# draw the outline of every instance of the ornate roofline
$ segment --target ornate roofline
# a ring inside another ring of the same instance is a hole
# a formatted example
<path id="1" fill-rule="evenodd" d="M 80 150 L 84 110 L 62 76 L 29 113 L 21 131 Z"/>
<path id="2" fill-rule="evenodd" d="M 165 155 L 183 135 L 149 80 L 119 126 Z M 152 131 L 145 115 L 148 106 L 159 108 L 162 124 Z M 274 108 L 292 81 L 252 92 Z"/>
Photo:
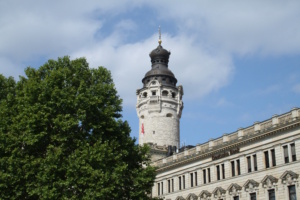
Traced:
<path id="1" fill-rule="evenodd" d="M 248 127 L 244 129 L 239 129 L 238 131 L 231 134 L 227 134 L 222 137 L 215 140 L 211 140 L 201 145 L 198 145 L 194 148 L 188 150 L 184 152 L 176 154 L 172 156 L 158 160 L 152 163 L 154 166 L 158 167 L 157 172 L 159 173 L 170 169 L 180 165 L 184 165 L 205 158 L 218 154 L 225 151 L 229 151 L 240 147 L 250 142 L 254 142 L 262 139 L 268 136 L 272 135 L 288 130 L 293 129 L 300 126 L 300 109 L 296 108 L 291 111 L 283 114 L 279 116 L 273 116 L 273 118 L 264 121 L 260 123 L 256 123 L 252 126 Z M 221 140 L 222 138 L 222 142 L 218 142 Z M 214 145 L 215 142 L 218 145 Z"/>

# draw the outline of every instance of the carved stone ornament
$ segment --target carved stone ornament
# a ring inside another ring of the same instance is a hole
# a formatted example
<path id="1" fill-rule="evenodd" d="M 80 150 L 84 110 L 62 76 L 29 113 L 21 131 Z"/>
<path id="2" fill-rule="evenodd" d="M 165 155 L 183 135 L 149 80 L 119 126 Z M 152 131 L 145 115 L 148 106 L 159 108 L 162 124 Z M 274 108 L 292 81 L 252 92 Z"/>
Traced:
<path id="1" fill-rule="evenodd" d="M 258 190 L 259 183 L 253 180 L 254 179 L 249 179 L 244 185 L 245 191 L 250 193 L 255 192 Z"/>
<path id="2" fill-rule="evenodd" d="M 175 200 L 186 200 L 181 196 L 177 196 Z"/>
<path id="3" fill-rule="evenodd" d="M 282 183 L 288 185 L 297 185 L 298 187 L 298 177 L 300 176 L 292 171 L 287 170 L 287 171 L 284 172 L 280 178 L 281 180 L 282 178 Z"/>
<path id="4" fill-rule="evenodd" d="M 211 194 L 211 193 L 206 190 L 203 190 L 200 194 L 199 196 L 201 200 L 210 200 Z"/>
<path id="5" fill-rule="evenodd" d="M 218 199 L 220 199 L 224 197 L 226 193 L 226 190 L 222 189 L 224 188 L 218 187 L 216 188 L 215 189 L 213 192 L 214 197 Z"/>
<path id="6" fill-rule="evenodd" d="M 265 188 L 269 189 L 274 188 L 278 189 L 277 188 L 277 185 L 278 179 L 274 177 L 271 175 L 266 175 L 261 182 L 262 183 L 262 187 Z"/>
<path id="7" fill-rule="evenodd" d="M 227 191 L 228 190 L 230 195 L 237 196 L 241 193 L 242 187 L 239 185 L 235 183 L 233 183 L 228 187 Z"/>
<path id="8" fill-rule="evenodd" d="M 198 199 L 197 195 L 193 194 L 195 193 L 191 193 L 187 196 L 186 200 L 197 200 Z"/>

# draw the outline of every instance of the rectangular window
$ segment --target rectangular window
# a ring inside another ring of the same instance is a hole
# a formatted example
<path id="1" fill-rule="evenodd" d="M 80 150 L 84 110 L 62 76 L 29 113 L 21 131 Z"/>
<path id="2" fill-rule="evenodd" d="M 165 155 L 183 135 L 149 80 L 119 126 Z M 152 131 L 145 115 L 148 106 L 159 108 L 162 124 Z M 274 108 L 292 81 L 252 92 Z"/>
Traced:
<path id="1" fill-rule="evenodd" d="M 249 156 L 248 155 L 247 160 L 248 172 L 251 172 L 251 157 Z"/>
<path id="2" fill-rule="evenodd" d="M 168 180 L 168 193 L 172 192 L 171 191 L 171 182 L 172 181 Z"/>
<path id="3" fill-rule="evenodd" d="M 239 200 L 239 196 L 235 196 L 234 195 L 233 200 Z"/>
<path id="4" fill-rule="evenodd" d="M 294 143 L 290 145 L 291 149 L 292 159 L 292 161 L 296 161 L 296 155 L 295 144 Z"/>
<path id="5" fill-rule="evenodd" d="M 269 152 L 267 151 L 264 152 L 265 162 L 265 167 L 267 168 L 271 167 L 269 165 Z"/>
<path id="6" fill-rule="evenodd" d="M 193 187 L 193 173 L 190 173 L 190 186 Z"/>
<path id="7" fill-rule="evenodd" d="M 161 182 L 161 194 L 163 194 L 163 182 Z"/>
<path id="8" fill-rule="evenodd" d="M 254 169 L 254 171 L 257 171 L 258 170 L 257 165 L 257 156 L 255 155 L 253 155 Z"/>
<path id="9" fill-rule="evenodd" d="M 178 178 L 179 182 L 179 190 L 181 190 L 181 177 Z"/>
<path id="10" fill-rule="evenodd" d="M 296 196 L 296 192 L 295 185 L 290 185 L 292 186 L 288 186 L 288 191 L 289 189 L 288 193 L 289 191 L 289 200 L 296 200 L 297 199 Z"/>
<path id="11" fill-rule="evenodd" d="M 241 174 L 240 167 L 240 160 L 235 161 L 237 162 L 237 170 L 239 176 Z"/>
<path id="12" fill-rule="evenodd" d="M 231 167 L 232 177 L 236 176 L 235 175 L 235 162 L 233 161 L 231 161 Z"/>
<path id="13" fill-rule="evenodd" d="M 222 178 L 225 179 L 225 165 L 223 164 L 221 165 L 222 169 Z"/>
<path id="14" fill-rule="evenodd" d="M 195 174 L 195 186 L 199 185 L 198 184 L 198 180 L 197 182 L 198 177 L 197 176 L 197 172 L 193 173 Z"/>
<path id="15" fill-rule="evenodd" d="M 206 170 L 204 168 L 203 173 L 203 183 L 206 184 Z"/>
<path id="16" fill-rule="evenodd" d="M 160 183 L 157 184 L 158 191 L 158 195 L 160 195 Z"/>
<path id="17" fill-rule="evenodd" d="M 171 179 L 172 188 L 172 192 L 174 192 L 174 179 Z"/>
<path id="18" fill-rule="evenodd" d="M 216 166 L 217 174 L 217 180 L 220 180 L 220 166 L 218 166 L 220 165 Z"/>
<path id="19" fill-rule="evenodd" d="M 206 169 L 208 170 L 208 182 L 211 182 L 211 177 L 210 168 Z"/>
<path id="20" fill-rule="evenodd" d="M 185 189 L 185 175 L 182 176 L 183 180 L 183 189 Z"/>
<path id="21" fill-rule="evenodd" d="M 275 149 L 273 149 L 271 150 L 272 162 L 272 166 L 276 166 L 276 160 Z"/>
<path id="22" fill-rule="evenodd" d="M 256 200 L 256 193 L 250 193 L 250 200 Z"/>
<path id="23" fill-rule="evenodd" d="M 288 150 L 288 146 L 286 145 L 284 146 L 283 147 L 284 155 L 284 159 L 285 163 L 289 163 L 289 159 Z"/>
<path id="24" fill-rule="evenodd" d="M 268 191 L 269 200 L 275 200 L 275 190 L 273 189 L 269 190 Z"/>

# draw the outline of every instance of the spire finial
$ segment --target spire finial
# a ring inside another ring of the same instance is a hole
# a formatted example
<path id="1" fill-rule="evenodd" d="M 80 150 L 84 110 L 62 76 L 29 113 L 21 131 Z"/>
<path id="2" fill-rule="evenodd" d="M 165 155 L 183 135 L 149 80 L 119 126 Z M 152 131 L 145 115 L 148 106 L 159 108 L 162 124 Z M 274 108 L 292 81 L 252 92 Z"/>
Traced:
<path id="1" fill-rule="evenodd" d="M 161 30 L 160 25 L 158 29 L 159 35 L 159 39 L 158 42 L 160 46 L 162 42 L 161 37 Z"/>

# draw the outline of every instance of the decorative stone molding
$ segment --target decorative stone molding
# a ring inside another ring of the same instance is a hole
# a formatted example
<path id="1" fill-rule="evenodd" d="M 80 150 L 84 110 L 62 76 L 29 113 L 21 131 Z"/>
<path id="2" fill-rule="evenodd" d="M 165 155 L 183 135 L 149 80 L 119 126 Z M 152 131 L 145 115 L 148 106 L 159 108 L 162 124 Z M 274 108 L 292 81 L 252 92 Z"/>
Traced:
<path id="1" fill-rule="evenodd" d="M 177 196 L 175 200 L 186 200 L 181 196 Z"/>
<path id="2" fill-rule="evenodd" d="M 278 117 L 275 113 L 275 115 L 273 115 L 272 120 L 272 125 L 273 127 L 277 127 L 277 126 L 279 122 Z"/>
<path id="3" fill-rule="evenodd" d="M 235 196 L 239 196 L 241 192 L 242 188 L 241 186 L 235 183 L 233 183 L 228 187 L 227 191 L 228 190 L 230 195 Z"/>
<path id="4" fill-rule="evenodd" d="M 218 187 L 214 189 L 213 194 L 214 198 L 221 199 L 225 197 L 226 195 L 226 189 L 225 191 L 222 187 Z"/>
<path id="5" fill-rule="evenodd" d="M 225 143 L 229 141 L 229 139 L 228 134 L 223 134 L 223 143 Z"/>
<path id="6" fill-rule="evenodd" d="M 199 194 L 200 200 L 210 200 L 211 198 L 211 196 L 212 194 L 206 190 L 204 190 Z"/>
<path id="7" fill-rule="evenodd" d="M 254 129 L 255 133 L 259 133 L 261 129 L 261 126 L 259 122 L 257 121 L 255 122 L 254 123 Z"/>
<path id="8" fill-rule="evenodd" d="M 212 138 L 209 142 L 209 149 L 211 150 L 214 146 L 214 140 Z"/>
<path id="9" fill-rule="evenodd" d="M 244 135 L 244 133 L 243 128 L 239 128 L 238 131 L 238 139 L 242 139 Z"/>
<path id="10" fill-rule="evenodd" d="M 298 108 L 292 108 L 291 112 L 292 110 L 292 120 L 295 121 L 299 116 Z"/>
<path id="11" fill-rule="evenodd" d="M 254 179 L 250 179 L 248 180 L 247 180 L 245 184 L 242 186 L 244 187 L 246 192 L 250 193 L 258 191 L 259 189 L 258 190 L 259 183 L 253 180 Z"/>
<path id="12" fill-rule="evenodd" d="M 269 189 L 276 188 L 277 191 L 277 185 L 278 179 L 271 175 L 267 175 L 262 179 L 261 184 L 262 182 L 262 187 L 266 189 Z"/>
<path id="13" fill-rule="evenodd" d="M 297 185 L 298 187 L 298 177 L 300 176 L 292 171 L 287 170 L 287 171 L 284 172 L 280 178 L 281 180 L 282 178 L 282 184 L 287 185 Z"/>
<path id="14" fill-rule="evenodd" d="M 197 195 L 193 194 L 195 193 L 190 193 L 186 198 L 186 200 L 197 200 L 198 199 Z"/>

